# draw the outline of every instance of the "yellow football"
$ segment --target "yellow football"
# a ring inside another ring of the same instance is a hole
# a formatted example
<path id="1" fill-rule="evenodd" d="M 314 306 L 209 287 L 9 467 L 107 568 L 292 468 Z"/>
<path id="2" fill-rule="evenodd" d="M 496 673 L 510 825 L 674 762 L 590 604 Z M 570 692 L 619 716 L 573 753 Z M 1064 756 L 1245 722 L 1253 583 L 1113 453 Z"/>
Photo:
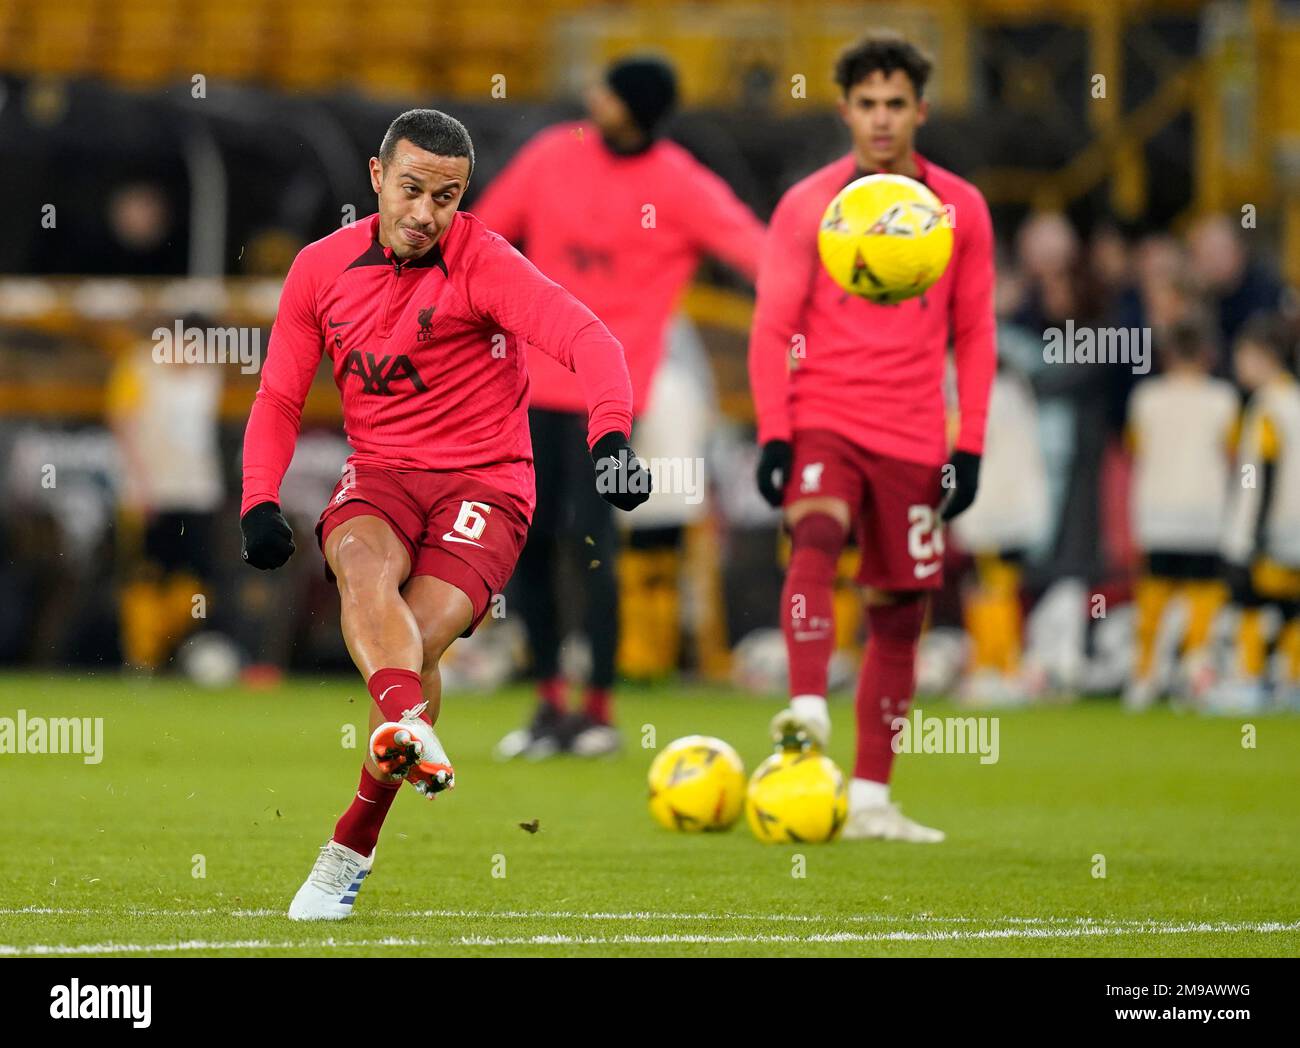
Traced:
<path id="1" fill-rule="evenodd" d="M 745 791 L 744 765 L 734 749 L 720 739 L 698 735 L 678 739 L 668 745 L 654 760 L 649 771 L 649 809 L 655 820 L 668 829 L 685 832 L 724 831 L 736 822 L 742 809 Z"/>
<path id="2" fill-rule="evenodd" d="M 768 843 L 807 843 L 832 841 L 839 835 L 848 814 L 848 779 L 835 763 L 816 749 L 786 749 L 769 756 L 755 771 L 750 780 L 745 803 L 747 820 L 755 838 Z"/>
<path id="3" fill-rule="evenodd" d="M 951 216 L 936 196 L 922 183 L 902 175 L 874 174 L 852 181 L 837 194 L 824 213 L 818 233 L 819 256 L 829 276 L 844 290 L 879 304 L 894 304 L 922 294 L 943 276 L 954 248 Z"/>

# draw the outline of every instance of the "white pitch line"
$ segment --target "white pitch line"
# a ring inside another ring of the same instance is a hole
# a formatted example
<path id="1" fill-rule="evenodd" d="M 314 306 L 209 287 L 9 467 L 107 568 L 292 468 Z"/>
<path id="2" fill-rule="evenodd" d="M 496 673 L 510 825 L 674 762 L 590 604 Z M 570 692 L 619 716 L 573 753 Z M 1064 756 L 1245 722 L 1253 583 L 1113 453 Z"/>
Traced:
<path id="1" fill-rule="evenodd" d="M 876 934 L 846 932 L 782 935 L 717 936 L 680 934 L 611 937 L 555 935 L 503 938 L 468 936 L 453 940 L 454 945 L 483 946 L 734 944 L 788 944 L 973 941 L 996 939 L 1054 939 L 1114 936 L 1192 934 L 1227 934 L 1241 932 L 1265 933 L 1300 930 L 1300 922 L 1284 923 L 1270 922 L 1259 924 L 1216 925 L 1203 923 L 1171 926 L 1127 927 L 1106 926 L 1069 928 L 1023 928 L 911 932 L 898 931 Z"/>
<path id="2" fill-rule="evenodd" d="M 883 923 L 898 924 L 1067 925 L 1085 927 L 1127 927 L 1174 926 L 1177 922 L 1171 919 L 1074 916 L 1045 916 L 1039 917 L 999 916 L 987 917 L 923 914 L 859 914 L 839 915 L 722 913 L 635 911 L 618 912 L 559 910 L 555 911 L 428 909 L 416 910 L 364 909 L 357 911 L 358 916 L 375 919 L 536 920 L 566 920 L 604 922 L 702 921 L 722 923 L 729 922 L 841 924 Z M 285 910 L 267 908 L 229 910 L 215 907 L 184 909 L 127 908 L 118 912 L 111 909 L 29 907 L 0 909 L 0 915 L 29 916 L 105 916 L 156 917 L 227 916 L 234 918 L 283 917 Z"/>
<path id="3" fill-rule="evenodd" d="M 642 911 L 615 912 L 565 911 L 494 911 L 439 909 L 412 911 L 377 910 L 367 912 L 375 916 L 395 918 L 486 919 L 554 919 L 600 921 L 712 921 L 827 923 L 882 923 L 886 922 L 985 923 L 1131 923 L 1150 919 L 1121 919 L 1055 916 L 1043 917 L 1000 917 L 944 916 L 927 913 L 910 915 L 888 914 L 836 915 L 721 913 L 685 913 Z"/>
<path id="4" fill-rule="evenodd" d="M 336 940 L 331 938 L 320 941 L 293 941 L 243 940 L 224 942 L 197 940 L 176 943 L 144 944 L 110 942 L 95 944 L 35 944 L 24 946 L 0 945 L 0 956 L 33 956 L 143 953 L 240 950 L 253 949 L 327 949 L 384 946 L 426 946 L 431 944 L 423 940 L 390 937 L 371 940 Z"/>
<path id="5" fill-rule="evenodd" d="M 314 950 L 380 947 L 511 946 L 693 945 L 845 944 L 850 943 L 973 941 L 1016 939 L 1057 939 L 1113 936 L 1191 934 L 1269 933 L 1300 930 L 1300 922 L 1285 922 L 1163 924 L 1151 922 L 1144 926 L 1086 926 L 1057 928 L 1023 927 L 993 929 L 910 932 L 898 931 L 875 934 L 847 932 L 815 933 L 804 935 L 691 935 L 687 934 L 596 936 L 546 935 L 512 938 L 469 936 L 444 941 L 390 937 L 377 939 L 300 941 L 238 940 L 228 942 L 196 940 L 175 943 L 143 944 L 128 943 L 0 945 L 0 956 L 29 956 L 164 953 L 247 950 Z"/>

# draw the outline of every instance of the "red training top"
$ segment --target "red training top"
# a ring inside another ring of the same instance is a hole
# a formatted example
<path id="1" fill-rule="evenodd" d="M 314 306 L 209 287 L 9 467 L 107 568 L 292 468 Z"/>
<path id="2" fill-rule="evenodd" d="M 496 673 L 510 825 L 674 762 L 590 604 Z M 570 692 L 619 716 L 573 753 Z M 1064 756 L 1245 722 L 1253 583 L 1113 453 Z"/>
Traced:
<path id="1" fill-rule="evenodd" d="M 279 486 L 293 455 L 303 405 L 324 349 L 330 357 L 342 399 L 345 432 L 355 451 L 349 462 L 402 470 L 450 470 L 465 472 L 515 498 L 529 520 L 536 499 L 527 413 L 529 376 L 521 343 L 526 339 L 554 357 L 556 367 L 573 371 L 589 411 L 588 444 L 611 432 L 630 433 L 632 392 L 621 347 L 595 315 L 470 214 L 457 213 L 439 242 L 419 259 L 401 263 L 378 241 L 379 215 L 373 215 L 301 249 L 287 275 L 244 441 L 242 513 L 263 501 L 278 501 Z"/>
<path id="2" fill-rule="evenodd" d="M 994 310 L 994 245 L 990 215 L 984 199 L 975 186 L 915 154 L 920 178 L 945 205 L 951 205 L 954 237 L 953 254 L 944 276 L 922 296 L 894 305 L 877 305 L 840 289 L 820 265 L 816 239 L 824 210 L 841 188 L 862 175 L 851 154 L 814 172 L 785 192 L 772 217 L 758 277 L 756 306 L 749 351 L 749 368 L 760 442 L 789 439 L 794 429 L 828 429 L 871 451 L 920 464 L 939 464 L 947 459 L 944 384 L 949 337 L 957 366 L 960 429 L 955 449 L 982 452 L 990 387 L 996 366 Z"/>
<path id="3" fill-rule="evenodd" d="M 660 140 L 636 155 L 620 155 L 607 148 L 593 123 L 561 124 L 538 133 L 491 183 L 472 211 L 487 226 L 521 247 L 542 272 L 565 287 L 600 317 L 624 347 L 632 382 L 636 414 L 644 412 L 655 372 L 663 354 L 667 324 L 702 255 L 714 255 L 753 280 L 761 248 L 763 225 L 722 179 L 673 142 Z M 563 411 L 584 410 L 583 393 L 571 374 L 533 346 L 529 352 L 533 407 Z"/>

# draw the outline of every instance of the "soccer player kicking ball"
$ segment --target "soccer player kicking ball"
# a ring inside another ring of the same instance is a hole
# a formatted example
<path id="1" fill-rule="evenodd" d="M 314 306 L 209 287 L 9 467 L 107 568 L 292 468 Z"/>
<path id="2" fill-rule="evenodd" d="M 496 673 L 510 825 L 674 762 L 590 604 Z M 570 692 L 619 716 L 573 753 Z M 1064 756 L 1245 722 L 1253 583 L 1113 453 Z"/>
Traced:
<path id="1" fill-rule="evenodd" d="M 373 697 L 370 744 L 356 794 L 289 908 L 290 919 L 345 919 L 371 866 L 381 826 L 404 778 L 428 798 L 454 785 L 454 769 L 432 728 L 442 701 L 438 661 L 455 637 L 470 635 L 513 570 L 535 502 L 524 341 L 539 347 L 578 375 L 588 406 L 588 441 L 602 495 L 626 511 L 648 499 L 651 479 L 629 448 L 633 392 L 620 345 L 589 310 L 458 205 L 473 170 L 473 145 L 463 124 L 436 110 L 411 110 L 394 120 L 369 168 L 380 211 L 303 248 L 287 276 L 243 447 L 242 557 L 257 569 L 277 569 L 295 551 L 291 531 L 277 503 L 279 486 L 293 454 L 304 401 L 324 350 L 341 393 L 345 430 L 355 451 L 315 530 L 332 580 L 338 583 L 344 640 Z"/>
<path id="2" fill-rule="evenodd" d="M 854 140 L 852 153 L 811 174 L 786 192 L 774 212 L 760 267 L 749 364 L 762 450 L 757 480 L 764 498 L 783 509 L 793 549 L 783 591 L 782 622 L 789 654 L 791 706 L 772 721 L 775 737 L 801 733 L 824 748 L 831 732 L 826 702 L 828 667 L 835 636 L 832 599 L 836 564 L 850 528 L 856 528 L 870 637 L 856 693 L 857 752 L 844 837 L 939 842 L 945 834 L 905 818 L 890 800 L 893 721 L 906 716 L 914 692 L 916 651 L 930 592 L 942 586 L 943 523 L 969 507 L 975 498 L 990 387 L 995 368 L 992 228 L 986 202 L 973 186 L 915 153 L 913 136 L 928 114 L 922 95 L 931 64 L 912 44 L 892 36 L 868 36 L 841 55 L 834 74 L 843 96 L 837 107 Z M 948 206 L 954 225 L 953 256 L 944 276 L 923 295 L 888 307 L 842 292 L 818 263 L 817 234 L 824 209 L 845 184 L 877 171 L 919 179 Z M 949 340 L 957 365 L 961 431 L 949 456 L 943 390 Z"/>

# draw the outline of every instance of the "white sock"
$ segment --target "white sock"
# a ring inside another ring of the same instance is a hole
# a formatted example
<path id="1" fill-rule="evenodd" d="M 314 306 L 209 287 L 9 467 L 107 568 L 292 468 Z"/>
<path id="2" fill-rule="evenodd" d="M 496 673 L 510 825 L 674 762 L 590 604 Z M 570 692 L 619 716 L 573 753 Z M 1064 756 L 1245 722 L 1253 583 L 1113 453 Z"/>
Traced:
<path id="1" fill-rule="evenodd" d="M 802 717 L 824 720 L 828 720 L 829 716 L 826 697 L 812 694 L 793 696 L 790 702 L 790 707 L 797 714 Z"/>
<path id="2" fill-rule="evenodd" d="M 889 785 L 859 778 L 853 778 L 850 783 L 849 790 L 849 806 L 851 810 L 879 807 L 889 804 Z"/>

